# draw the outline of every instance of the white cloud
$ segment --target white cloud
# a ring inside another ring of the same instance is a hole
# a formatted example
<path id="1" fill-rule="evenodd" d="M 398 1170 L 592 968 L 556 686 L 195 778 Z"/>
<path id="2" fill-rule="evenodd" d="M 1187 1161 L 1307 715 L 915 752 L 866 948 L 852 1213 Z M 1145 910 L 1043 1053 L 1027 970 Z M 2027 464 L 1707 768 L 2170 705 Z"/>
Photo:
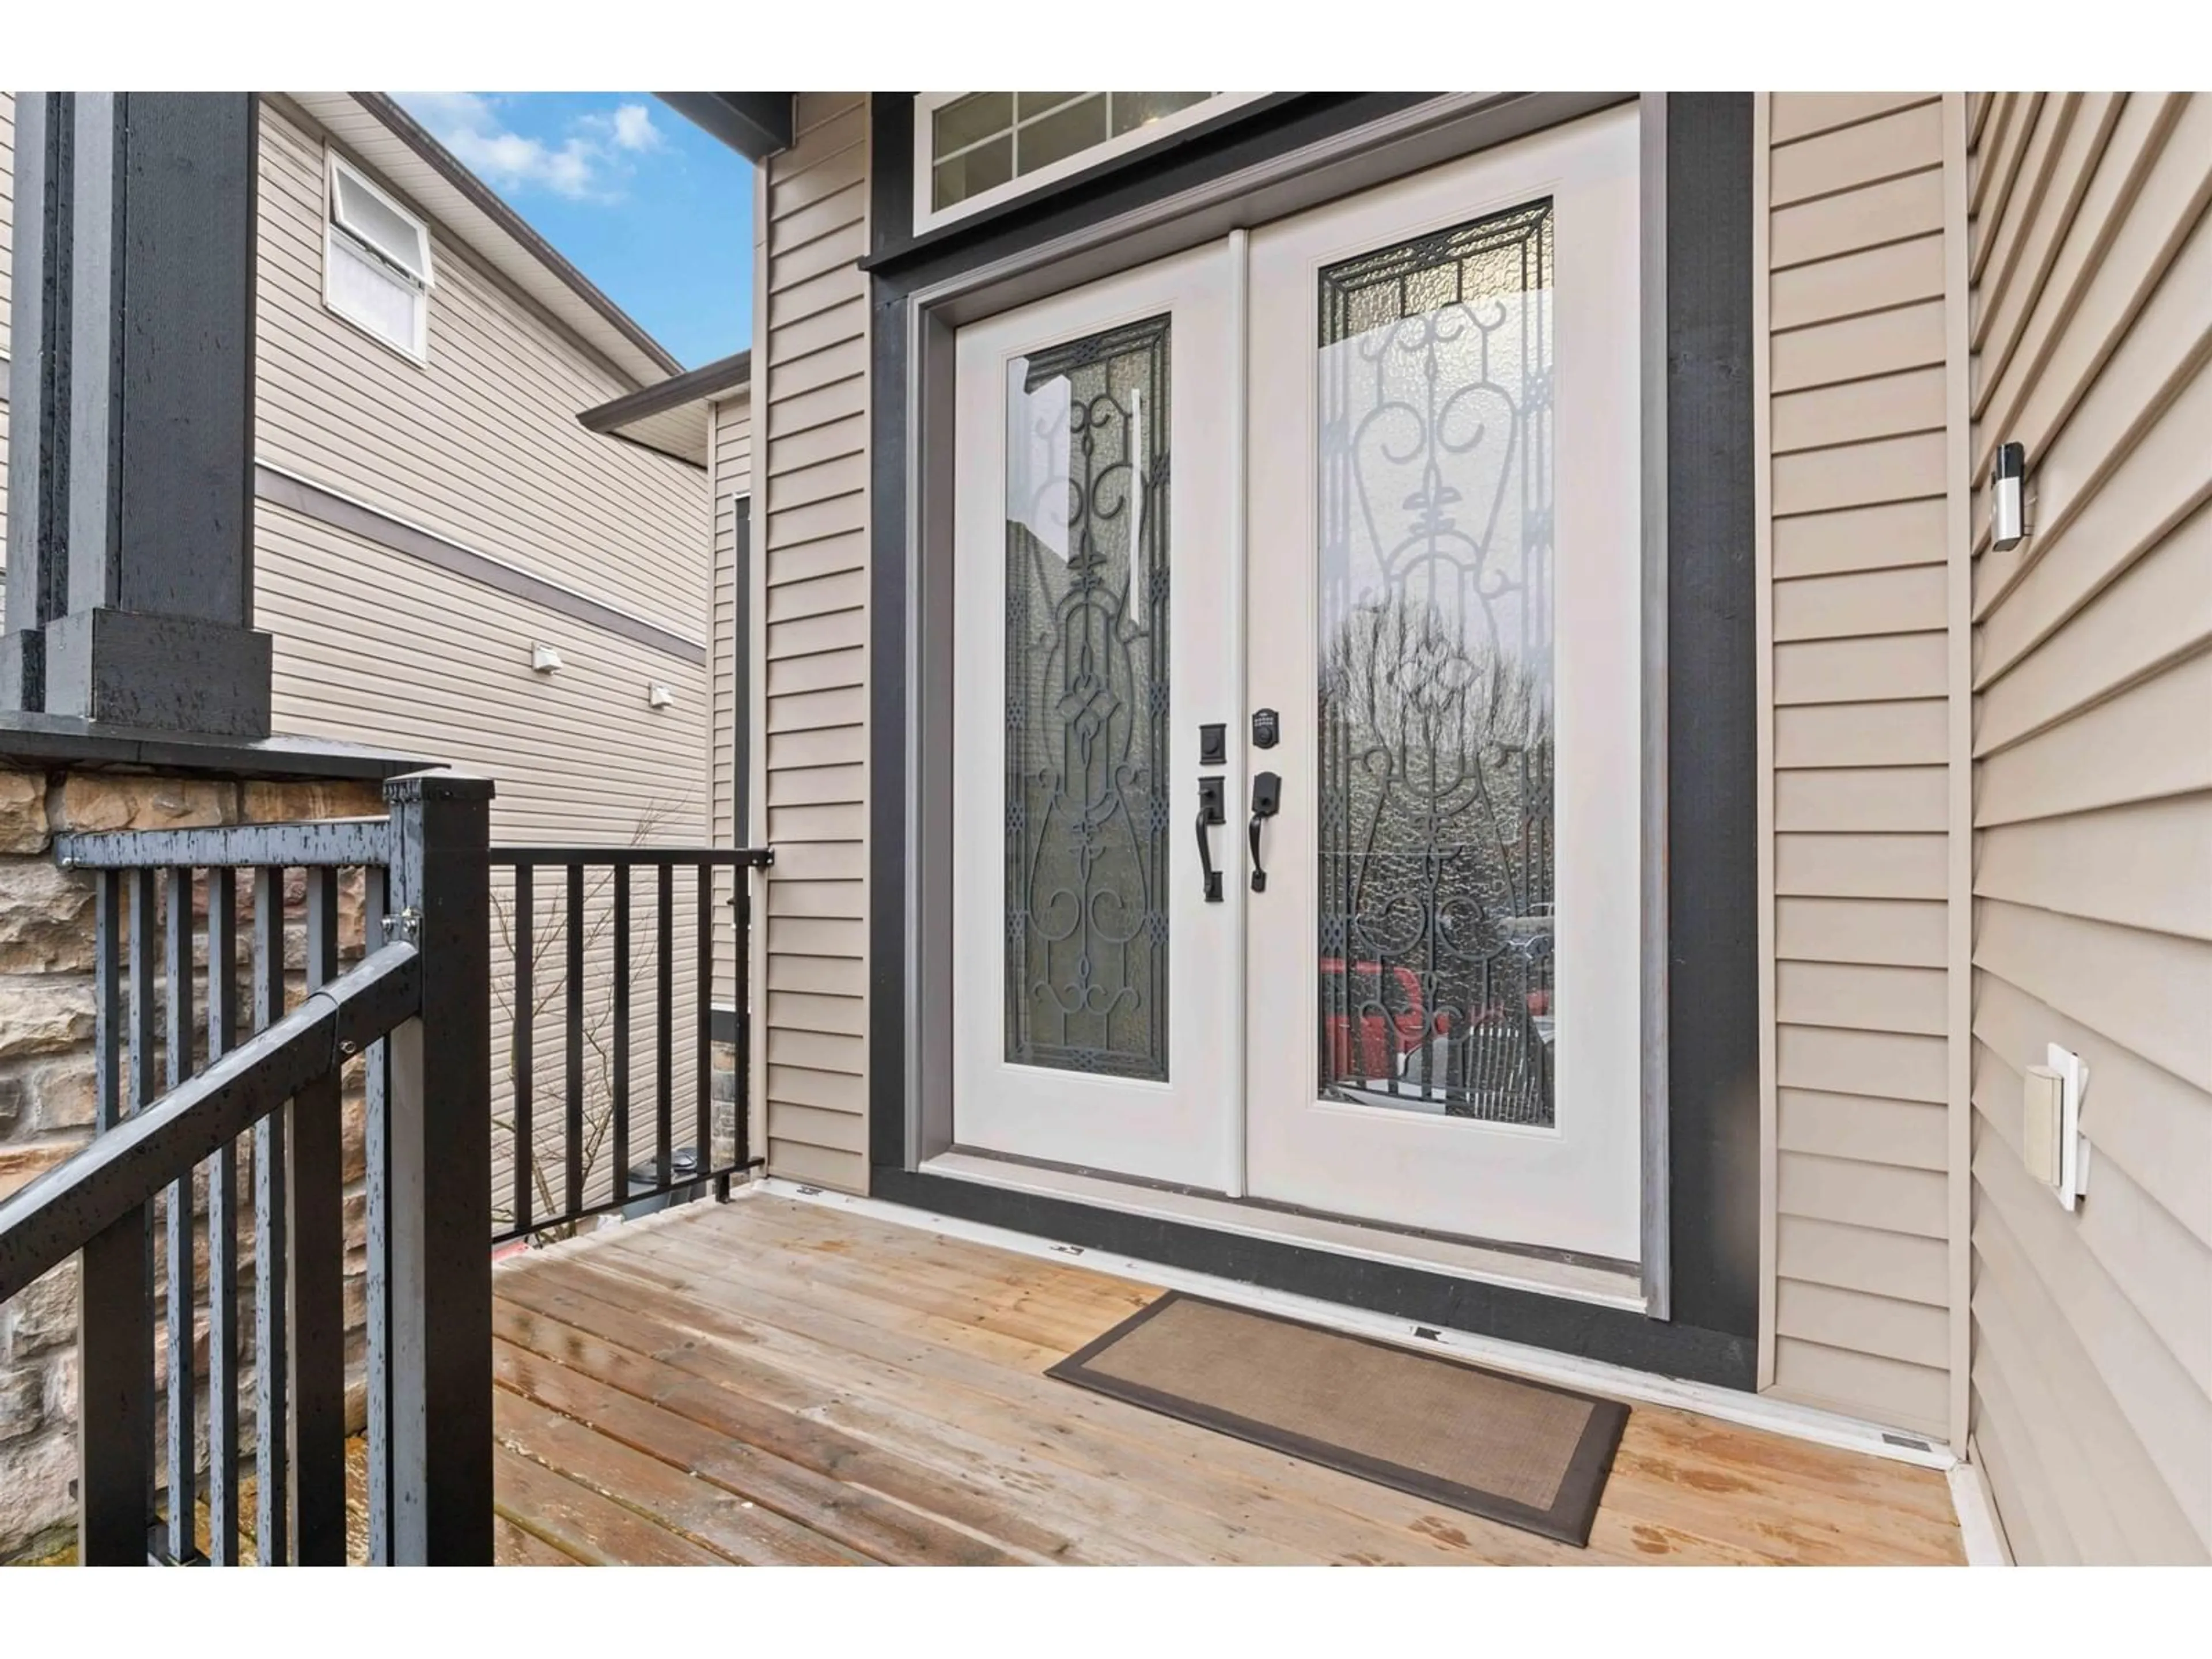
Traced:
<path id="1" fill-rule="evenodd" d="M 554 141 L 515 132 L 500 107 L 504 100 L 481 93 L 398 93 L 397 99 L 465 165 L 496 188 L 520 193 L 537 187 L 574 200 L 618 201 L 635 167 L 634 158 L 665 147 L 665 140 L 645 104 L 624 103 L 609 112 L 587 113 L 572 118 L 567 132 Z"/>
<path id="2" fill-rule="evenodd" d="M 619 106 L 612 117 L 615 141 L 623 149 L 638 151 L 649 151 L 661 147 L 665 141 L 659 131 L 653 125 L 650 110 L 644 105 L 630 104 Z"/>

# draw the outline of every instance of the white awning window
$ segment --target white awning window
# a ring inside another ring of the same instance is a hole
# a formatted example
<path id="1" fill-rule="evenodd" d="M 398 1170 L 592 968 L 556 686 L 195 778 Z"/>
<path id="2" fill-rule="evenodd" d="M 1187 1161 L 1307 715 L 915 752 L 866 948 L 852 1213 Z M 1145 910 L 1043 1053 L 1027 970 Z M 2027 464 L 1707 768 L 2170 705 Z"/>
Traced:
<path id="1" fill-rule="evenodd" d="M 330 157 L 324 301 L 331 311 L 373 337 L 421 362 L 427 357 L 428 296 L 435 279 L 428 227 L 348 163 L 334 155 Z"/>

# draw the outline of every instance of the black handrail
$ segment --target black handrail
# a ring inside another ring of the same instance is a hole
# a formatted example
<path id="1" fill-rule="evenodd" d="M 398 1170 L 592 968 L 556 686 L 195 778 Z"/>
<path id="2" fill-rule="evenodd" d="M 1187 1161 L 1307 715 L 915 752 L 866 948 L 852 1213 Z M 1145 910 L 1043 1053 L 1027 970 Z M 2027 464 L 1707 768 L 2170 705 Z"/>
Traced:
<path id="1" fill-rule="evenodd" d="M 0 1203 L 0 1301 L 75 1255 L 79 1259 L 79 1559 L 88 1565 L 237 1561 L 240 1504 L 239 1367 L 250 1358 L 256 1383 L 257 1559 L 265 1564 L 343 1563 L 345 1551 L 343 1233 L 340 1068 L 358 1055 L 365 1065 L 371 1559 L 489 1564 L 492 1528 L 490 1384 L 488 781 L 424 773 L 386 784 L 389 818 L 68 836 L 57 847 L 64 864 L 95 872 L 95 1138 L 76 1156 Z M 198 1178 L 208 1166 L 209 1357 L 207 1535 L 201 1551 L 191 1327 Z M 166 1483 L 156 1477 L 153 1206 L 167 1192 L 167 1309 L 179 1358 L 170 1368 Z M 237 1319 L 240 1147 L 249 1134 L 252 1153 L 253 1321 L 250 1334 Z M 305 871 L 305 997 L 288 1012 L 284 878 Z M 366 932 L 362 960 L 340 973 L 340 870 L 361 868 Z M 207 900 L 205 1063 L 195 1071 L 193 899 L 204 872 Z M 252 901 L 251 963 L 240 962 L 237 866 L 247 866 Z M 239 1041 L 243 966 L 256 1034 Z M 165 1486 L 168 1516 L 157 1523 L 150 1500 Z M 157 1087 L 158 1048 L 167 1048 L 167 1092 Z"/>
<path id="2" fill-rule="evenodd" d="M 413 945 L 389 944 L 307 999 L 299 1007 L 61 1164 L 0 1201 L 0 1302 L 17 1294 L 204 1162 L 368 1043 L 380 1040 L 420 1009 L 420 965 Z"/>

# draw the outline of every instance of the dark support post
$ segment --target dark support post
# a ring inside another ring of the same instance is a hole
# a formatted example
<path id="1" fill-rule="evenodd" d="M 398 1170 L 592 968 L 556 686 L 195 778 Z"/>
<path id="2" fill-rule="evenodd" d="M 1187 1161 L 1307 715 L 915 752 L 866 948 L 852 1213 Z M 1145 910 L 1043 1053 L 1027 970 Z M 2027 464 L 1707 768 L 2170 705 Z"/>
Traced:
<path id="1" fill-rule="evenodd" d="M 381 1218 L 392 1260 L 386 1352 L 370 1358 L 391 1367 L 389 1540 L 398 1564 L 489 1565 L 493 1521 L 489 1097 L 489 780 L 418 773 L 387 783 L 392 840 L 391 914 L 421 951 L 422 1016 L 397 1028 L 390 1040 L 389 1178 Z"/>
<path id="2" fill-rule="evenodd" d="M 9 392 L 12 440 L 8 459 L 6 633 L 0 639 L 0 709 L 44 708 L 43 625 L 62 609 L 59 595 L 66 568 L 69 363 L 69 189 L 73 94 L 18 94 L 15 103 L 14 283 Z"/>
<path id="3" fill-rule="evenodd" d="M 252 739 L 270 732 L 270 637 L 252 629 L 252 491 L 258 108 L 254 94 L 26 94 L 19 101 L 18 201 L 27 204 L 15 286 L 33 304 L 16 312 L 10 403 L 19 414 L 10 471 L 36 462 L 40 476 L 27 494 L 11 491 L 11 588 L 7 643 L 0 648 L 0 705 L 121 726 Z"/>

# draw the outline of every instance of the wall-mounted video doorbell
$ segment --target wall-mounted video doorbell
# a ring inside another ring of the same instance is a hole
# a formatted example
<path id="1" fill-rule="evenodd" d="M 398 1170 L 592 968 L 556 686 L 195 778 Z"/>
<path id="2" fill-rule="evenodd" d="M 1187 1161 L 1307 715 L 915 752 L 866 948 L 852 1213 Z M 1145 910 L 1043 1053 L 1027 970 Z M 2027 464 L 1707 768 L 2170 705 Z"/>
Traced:
<path id="1" fill-rule="evenodd" d="M 1999 447 L 1994 461 L 1991 479 L 1991 544 L 1997 551 L 2014 548 L 2026 536 L 2024 482 L 2025 463 L 2024 446 L 2018 442 L 2008 442 Z"/>

